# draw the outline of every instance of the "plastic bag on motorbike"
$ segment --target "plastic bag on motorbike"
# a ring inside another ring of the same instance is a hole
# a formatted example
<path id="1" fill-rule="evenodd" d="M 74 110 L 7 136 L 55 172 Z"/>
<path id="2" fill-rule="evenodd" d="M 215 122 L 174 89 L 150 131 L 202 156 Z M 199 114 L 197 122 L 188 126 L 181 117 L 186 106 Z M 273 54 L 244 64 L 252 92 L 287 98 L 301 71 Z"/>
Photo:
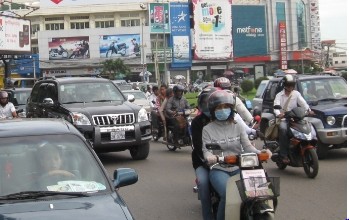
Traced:
<path id="1" fill-rule="evenodd" d="M 265 134 L 265 138 L 268 140 L 277 140 L 278 138 L 279 124 L 280 126 L 280 120 L 277 120 L 277 121 L 266 129 Z"/>

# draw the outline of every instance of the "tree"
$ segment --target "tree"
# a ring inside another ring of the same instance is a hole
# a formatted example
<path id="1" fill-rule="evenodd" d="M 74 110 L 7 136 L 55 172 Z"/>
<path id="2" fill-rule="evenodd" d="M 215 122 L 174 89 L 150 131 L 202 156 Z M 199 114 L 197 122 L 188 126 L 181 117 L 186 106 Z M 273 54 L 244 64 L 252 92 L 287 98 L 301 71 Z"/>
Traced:
<path id="1" fill-rule="evenodd" d="M 240 85 L 243 92 L 246 93 L 253 90 L 253 86 L 254 86 L 253 82 L 249 80 L 245 80 L 243 81 L 242 81 L 241 85 Z"/>
<path id="2" fill-rule="evenodd" d="M 116 79 L 117 78 L 122 78 L 128 76 L 130 73 L 131 72 L 129 67 L 128 66 L 124 64 L 123 60 L 119 59 L 109 59 L 101 63 L 102 65 L 102 74 L 108 75 L 108 78 L 112 80 Z"/>

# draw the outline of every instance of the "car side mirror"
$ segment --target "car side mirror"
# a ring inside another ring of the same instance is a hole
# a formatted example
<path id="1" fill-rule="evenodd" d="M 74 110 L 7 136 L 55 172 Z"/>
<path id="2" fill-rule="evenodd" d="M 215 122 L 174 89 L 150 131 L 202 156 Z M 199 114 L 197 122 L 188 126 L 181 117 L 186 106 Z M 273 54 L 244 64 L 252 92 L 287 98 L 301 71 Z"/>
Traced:
<path id="1" fill-rule="evenodd" d="M 119 188 L 124 186 L 131 185 L 137 182 L 138 180 L 138 176 L 137 172 L 133 169 L 129 168 L 119 168 L 114 171 L 114 181 L 113 179 L 114 186 L 115 188 Z"/>
<path id="2" fill-rule="evenodd" d="M 129 94 L 127 98 L 128 101 L 133 102 L 135 101 L 135 99 L 134 95 L 130 94 Z"/>
<path id="3" fill-rule="evenodd" d="M 46 107 L 50 107 L 54 106 L 54 103 L 52 99 L 50 98 L 45 98 L 43 101 L 43 105 Z"/>
<path id="4" fill-rule="evenodd" d="M 278 109 L 279 110 L 283 108 L 279 105 L 275 105 L 274 108 L 274 109 Z"/>

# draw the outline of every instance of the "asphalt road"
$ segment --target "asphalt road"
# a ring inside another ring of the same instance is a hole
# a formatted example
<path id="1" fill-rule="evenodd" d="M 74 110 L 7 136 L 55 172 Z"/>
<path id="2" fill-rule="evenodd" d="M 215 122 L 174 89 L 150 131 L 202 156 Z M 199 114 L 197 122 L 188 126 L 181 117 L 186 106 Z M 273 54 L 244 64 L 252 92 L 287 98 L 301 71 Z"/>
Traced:
<path id="1" fill-rule="evenodd" d="M 150 154 L 147 160 L 137 161 L 133 161 L 130 156 L 128 151 L 115 153 L 108 153 L 99 155 L 110 175 L 112 177 L 114 169 L 122 167 L 128 167 L 133 168 L 138 172 L 139 180 L 136 184 L 121 188 L 119 191 L 136 219 L 147 220 L 154 220 L 158 219 L 163 220 L 201 220 L 201 206 L 196 194 L 191 191 L 194 184 L 195 176 L 191 161 L 191 147 L 182 148 L 174 152 L 168 151 L 165 145 L 157 142 L 151 142 L 151 149 Z M 279 198 L 279 204 L 276 215 L 276 219 L 314 220 L 333 219 L 343 220 L 347 218 L 347 154 L 346 149 L 338 150 L 330 151 L 328 159 L 320 161 L 320 167 L 318 176 L 314 179 L 307 178 L 302 168 L 292 168 L 288 167 L 283 171 L 279 170 L 272 161 L 268 162 L 265 166 L 270 176 L 281 176 L 281 195 Z"/>

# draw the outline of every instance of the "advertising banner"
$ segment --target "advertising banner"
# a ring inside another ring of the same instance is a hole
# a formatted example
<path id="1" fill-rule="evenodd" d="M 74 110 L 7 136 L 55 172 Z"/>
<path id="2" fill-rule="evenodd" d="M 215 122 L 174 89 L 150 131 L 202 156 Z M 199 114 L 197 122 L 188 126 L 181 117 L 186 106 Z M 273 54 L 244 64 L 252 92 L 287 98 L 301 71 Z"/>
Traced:
<path id="1" fill-rule="evenodd" d="M 170 3 L 171 25 L 171 44 L 173 51 L 171 67 L 175 68 L 178 67 L 191 67 L 191 55 L 190 32 L 190 22 L 189 3 Z"/>
<path id="2" fill-rule="evenodd" d="M 169 17 L 170 19 L 169 8 L 169 4 L 154 3 L 150 3 L 149 6 L 149 19 L 150 29 L 151 33 L 169 33 L 170 31 L 170 24 Z"/>
<path id="3" fill-rule="evenodd" d="M 90 58 L 89 41 L 89 37 L 87 36 L 79 36 L 77 37 L 73 37 L 53 38 L 49 39 L 48 45 L 49 49 L 49 60 L 75 59 L 86 59 Z"/>
<path id="4" fill-rule="evenodd" d="M 139 46 L 140 39 L 140 35 L 138 34 L 126 34 L 124 35 L 104 35 L 100 36 L 100 45 L 99 43 L 100 51 L 100 57 L 103 58 L 139 58 L 141 57 L 140 44 Z"/>
<path id="5" fill-rule="evenodd" d="M 31 53 L 30 27 L 30 22 L 31 21 L 12 17 L 0 16 L 0 52 L 3 54 L 12 54 Z"/>
<path id="6" fill-rule="evenodd" d="M 106 4 L 117 4 L 115 3 L 121 4 L 134 3 L 138 3 L 141 1 L 139 0 L 40 0 L 40 6 L 41 10 L 43 8 L 61 7 L 72 6 L 77 6 L 79 5 L 84 6 L 94 4 L 99 4 L 97 5 Z"/>
<path id="7" fill-rule="evenodd" d="M 280 55 L 280 69 L 284 70 L 287 69 L 288 69 L 287 60 L 287 42 L 286 27 L 286 23 L 282 21 L 283 22 L 279 22 L 279 37 Z"/>
<path id="8" fill-rule="evenodd" d="M 252 6 L 232 5 L 232 17 L 233 39 L 234 57 L 260 56 L 267 54 L 267 36 L 265 10 L 265 6 Z"/>
<path id="9" fill-rule="evenodd" d="M 310 9 L 311 35 L 311 48 L 314 52 L 318 54 L 317 58 L 320 59 L 321 51 L 322 50 L 321 43 L 320 21 L 319 10 L 319 4 L 318 0 L 310 0 Z"/>
<path id="10" fill-rule="evenodd" d="M 224 59 L 230 59 L 232 56 L 232 30 L 231 7 L 232 0 L 193 0 L 194 28 L 194 59 L 211 59 L 215 60 Z"/>

